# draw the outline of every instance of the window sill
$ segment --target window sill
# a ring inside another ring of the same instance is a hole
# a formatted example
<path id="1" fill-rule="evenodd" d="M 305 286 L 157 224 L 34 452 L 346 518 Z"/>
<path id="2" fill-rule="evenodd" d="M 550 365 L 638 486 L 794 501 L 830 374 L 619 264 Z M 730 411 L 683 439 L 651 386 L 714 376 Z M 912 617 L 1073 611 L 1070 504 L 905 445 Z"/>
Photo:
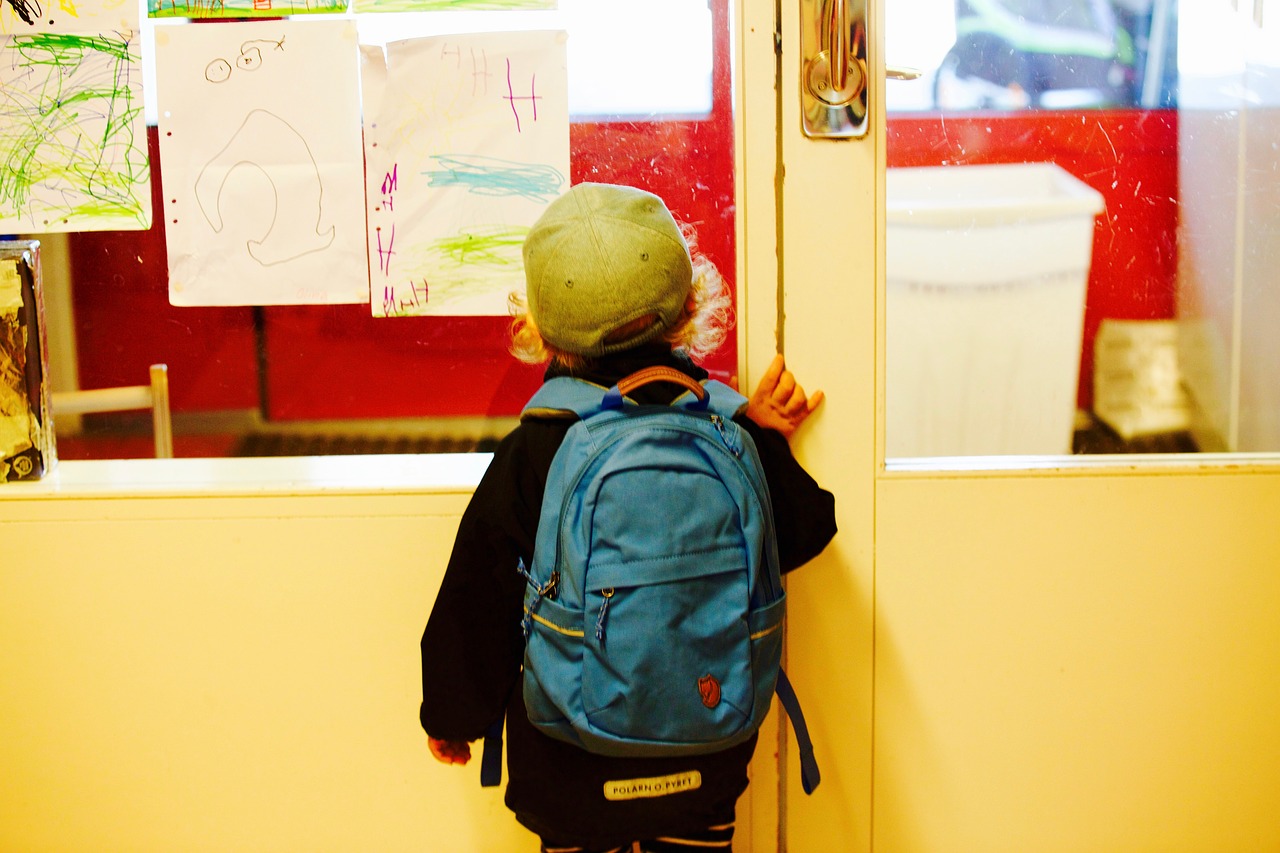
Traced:
<path id="1" fill-rule="evenodd" d="M 493 457 L 486 453 L 457 454 L 367 455 L 308 457 L 140 459 L 121 460 L 76 460 L 59 462 L 50 473 L 39 481 L 0 483 L 0 500 L 129 498 L 337 495 L 471 492 Z"/>

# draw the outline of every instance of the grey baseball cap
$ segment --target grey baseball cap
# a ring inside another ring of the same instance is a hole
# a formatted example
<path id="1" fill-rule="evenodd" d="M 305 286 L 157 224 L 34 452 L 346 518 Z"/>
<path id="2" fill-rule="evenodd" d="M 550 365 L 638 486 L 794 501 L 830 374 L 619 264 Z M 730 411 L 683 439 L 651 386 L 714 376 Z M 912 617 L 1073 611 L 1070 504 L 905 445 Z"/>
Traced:
<path id="1" fill-rule="evenodd" d="M 562 351 L 588 357 L 628 349 L 653 339 L 679 321 L 692 283 L 692 265 L 688 247 L 675 220 L 659 196 L 633 187 L 582 182 L 551 203 L 530 230 L 523 247 L 527 304 L 533 320 L 544 340 Z M 605 339 L 612 331 L 652 314 L 653 321 L 621 339 Z"/>

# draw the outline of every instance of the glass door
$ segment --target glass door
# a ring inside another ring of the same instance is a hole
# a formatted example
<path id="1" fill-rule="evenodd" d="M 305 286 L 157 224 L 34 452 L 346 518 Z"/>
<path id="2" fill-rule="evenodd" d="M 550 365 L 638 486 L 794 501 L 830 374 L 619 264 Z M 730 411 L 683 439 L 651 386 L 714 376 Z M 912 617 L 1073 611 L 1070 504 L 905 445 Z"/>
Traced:
<path id="1" fill-rule="evenodd" d="M 1266 710 L 1280 702 L 1280 630 L 1273 616 L 1280 604 L 1280 537 L 1273 519 L 1280 502 L 1280 470 L 1270 457 L 1193 454 L 1153 457 L 979 457 L 885 461 L 893 331 L 886 320 L 887 216 L 883 32 L 877 30 L 888 3 L 869 3 L 870 132 L 860 141 L 806 139 L 792 99 L 800 84 L 797 42 L 784 37 L 779 101 L 784 340 L 789 361 L 805 382 L 828 392 L 827 410 L 801 434 L 796 453 L 837 496 L 841 535 L 826 554 L 791 580 L 790 669 L 798 690 L 823 697 L 809 715 L 827 788 L 811 798 L 789 784 L 785 803 L 788 850 L 1206 850 L 1275 846 L 1280 739 Z M 976 139 L 986 136 L 985 125 L 970 123 L 949 130 Z"/>

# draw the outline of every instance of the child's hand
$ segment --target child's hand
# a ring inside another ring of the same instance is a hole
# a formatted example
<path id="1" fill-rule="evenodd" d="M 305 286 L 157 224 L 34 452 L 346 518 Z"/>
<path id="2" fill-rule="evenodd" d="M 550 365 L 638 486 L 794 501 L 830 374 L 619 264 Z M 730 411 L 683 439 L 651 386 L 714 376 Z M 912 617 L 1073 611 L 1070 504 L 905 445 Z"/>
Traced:
<path id="1" fill-rule="evenodd" d="M 430 753 L 439 761 L 446 764 L 466 765 L 470 759 L 471 755 L 469 742 L 463 741 L 454 741 L 440 740 L 428 737 Z"/>
<path id="2" fill-rule="evenodd" d="M 786 369 L 784 355 L 777 354 L 749 399 L 746 415 L 759 425 L 777 430 L 788 439 L 822 402 L 825 396 L 822 391 L 815 392 L 812 397 L 808 397 L 791 372 Z"/>

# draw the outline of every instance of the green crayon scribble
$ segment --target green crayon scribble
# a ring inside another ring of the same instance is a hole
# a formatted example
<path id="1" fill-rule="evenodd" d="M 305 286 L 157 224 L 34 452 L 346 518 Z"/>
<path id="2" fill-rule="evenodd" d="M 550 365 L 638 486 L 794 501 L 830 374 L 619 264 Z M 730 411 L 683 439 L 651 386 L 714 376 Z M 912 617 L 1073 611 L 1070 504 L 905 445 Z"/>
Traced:
<path id="1" fill-rule="evenodd" d="M 408 12 L 453 11 L 528 10 L 551 9 L 555 8 L 556 0 L 356 0 L 354 12 L 376 11 L 381 12 Z"/>
<path id="2" fill-rule="evenodd" d="M 433 158 L 444 168 L 422 172 L 428 179 L 428 186 L 445 188 L 450 187 L 462 187 L 477 195 L 490 196 L 519 196 L 541 204 L 556 198 L 564 182 L 564 175 L 549 165 L 525 164 L 477 155 L 434 155 Z"/>
<path id="3" fill-rule="evenodd" d="M 147 9 L 149 18 L 278 18 L 284 16 L 324 13 L 341 13 L 346 11 L 348 0 L 272 0 L 266 3 L 255 3 L 251 0 L 148 0 Z"/>
<path id="4" fill-rule="evenodd" d="M 10 71 L 0 106 L 0 168 L 0 215 L 14 215 L 40 223 L 73 217 L 122 217 L 135 219 L 143 228 L 150 225 L 144 194 L 148 194 L 149 168 L 145 145 L 139 145 L 132 128 L 143 107 L 135 98 L 131 78 L 140 61 L 132 35 L 80 35 L 42 33 L 12 37 L 0 54 Z"/>
<path id="5" fill-rule="evenodd" d="M 431 250 L 444 256 L 458 266 L 471 266 L 480 265 L 496 267 L 507 267 L 521 263 L 521 248 L 528 231 L 528 227 L 491 226 L 471 229 L 453 236 L 439 239 L 431 243 Z"/>

